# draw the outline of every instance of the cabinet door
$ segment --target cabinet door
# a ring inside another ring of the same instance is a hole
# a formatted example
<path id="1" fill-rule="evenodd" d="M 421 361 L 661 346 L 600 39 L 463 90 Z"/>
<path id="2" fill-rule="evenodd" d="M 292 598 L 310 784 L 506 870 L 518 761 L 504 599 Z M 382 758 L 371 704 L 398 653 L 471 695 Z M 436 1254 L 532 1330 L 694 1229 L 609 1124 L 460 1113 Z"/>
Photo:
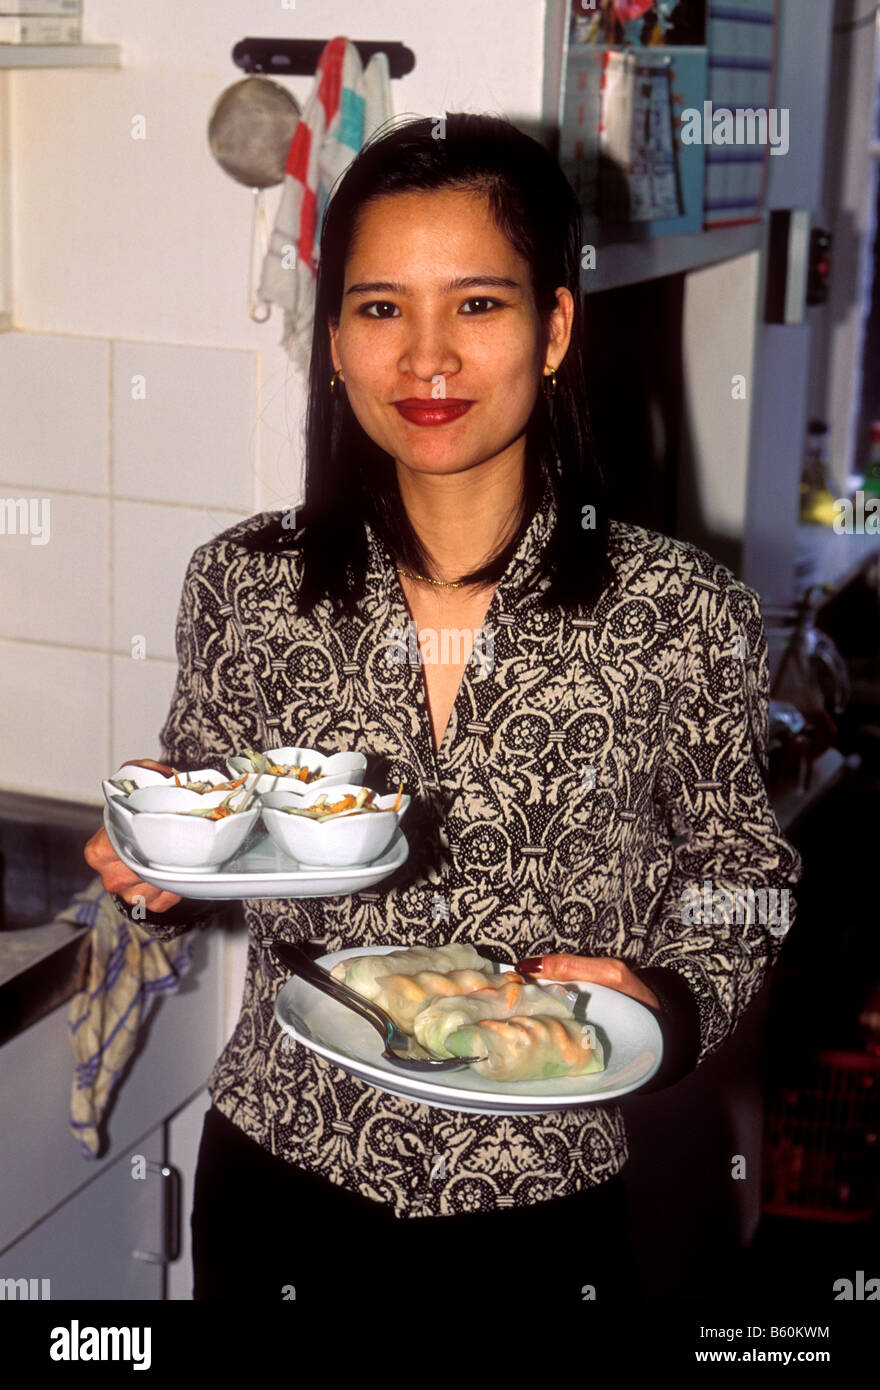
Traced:
<path id="1" fill-rule="evenodd" d="M 168 1120 L 166 1127 L 166 1158 L 180 1176 L 180 1245 L 178 1258 L 168 1263 L 165 1297 L 170 1300 L 187 1301 L 192 1299 L 193 1274 L 190 1218 L 192 1214 L 195 1173 L 205 1114 L 211 1105 L 211 1099 L 206 1089 L 202 1089 L 189 1103 Z"/>
<path id="2" fill-rule="evenodd" d="M 224 931 L 213 928 L 194 934 L 194 966 L 175 995 L 161 999 L 138 1037 L 136 1048 L 108 1111 L 106 1130 L 109 1147 L 103 1158 L 85 1160 L 68 1128 L 74 1059 L 70 1043 L 67 1005 L 62 1005 L 7 1042 L 0 1050 L 0 1156 L 3 1198 L 0 1204 L 0 1251 L 26 1234 L 28 1230 L 123 1156 L 138 1151 L 143 1139 L 203 1087 L 226 1037 L 221 1016 L 224 991 Z"/>
<path id="3" fill-rule="evenodd" d="M 66 1202 L 0 1255 L 0 1279 L 50 1280 L 49 1291 L 52 1300 L 161 1300 L 164 1295 L 164 1265 L 153 1258 L 162 1254 L 167 1180 L 157 1170 L 163 1166 L 164 1126 L 159 1126 Z"/>

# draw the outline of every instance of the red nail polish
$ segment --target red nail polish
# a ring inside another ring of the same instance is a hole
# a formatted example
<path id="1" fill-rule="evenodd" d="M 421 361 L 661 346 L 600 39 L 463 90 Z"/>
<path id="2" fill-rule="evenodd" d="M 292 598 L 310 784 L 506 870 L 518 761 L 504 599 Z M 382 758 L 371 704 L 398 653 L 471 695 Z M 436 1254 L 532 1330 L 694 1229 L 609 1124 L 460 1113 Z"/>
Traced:
<path id="1" fill-rule="evenodd" d="M 517 963 L 516 969 L 529 974 L 540 974 L 543 969 L 543 959 L 540 957 L 529 957 L 523 959 Z"/>

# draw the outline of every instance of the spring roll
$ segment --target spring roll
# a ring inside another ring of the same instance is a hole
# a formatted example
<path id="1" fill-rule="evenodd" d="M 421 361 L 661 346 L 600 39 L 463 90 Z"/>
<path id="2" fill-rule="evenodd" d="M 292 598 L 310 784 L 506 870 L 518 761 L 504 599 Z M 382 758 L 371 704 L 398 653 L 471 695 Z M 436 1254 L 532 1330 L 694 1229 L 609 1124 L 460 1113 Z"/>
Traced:
<path id="1" fill-rule="evenodd" d="M 571 1001 L 575 998 L 559 986 L 528 984 L 518 975 L 512 972 L 503 975 L 497 988 L 478 988 L 467 992 L 467 997 L 436 998 L 415 1015 L 414 1033 L 418 1042 L 436 1057 L 452 1057 L 446 1046 L 446 1039 L 457 1030 L 486 1019 L 502 1019 L 538 1015 L 572 1019 Z"/>
<path id="2" fill-rule="evenodd" d="M 490 981 L 497 980 L 499 991 L 510 978 L 510 974 L 491 976 L 476 970 L 458 970 L 445 973 L 424 971 L 412 976 L 397 974 L 376 977 L 377 992 L 373 996 L 373 1001 L 385 1010 L 405 1032 L 411 1033 L 422 1011 L 435 1000 L 450 996 L 460 999 L 474 992 L 491 999 L 496 991 Z M 522 977 L 514 974 L 514 980 L 522 982 Z M 488 1016 L 478 1011 L 476 1017 Z"/>
<path id="3" fill-rule="evenodd" d="M 414 947 L 377 955 L 366 955 L 337 962 L 330 972 L 332 977 L 342 982 L 368 999 L 375 999 L 378 988 L 378 977 L 392 974 L 412 976 L 427 970 L 440 973 L 466 969 L 493 972 L 493 963 L 481 957 L 473 946 L 461 943 L 454 943 L 440 948 Z"/>
<path id="4" fill-rule="evenodd" d="M 538 1015 L 504 1020 L 486 1019 L 476 1024 L 460 1028 L 446 1038 L 446 1048 L 452 1056 L 481 1058 L 471 1068 L 492 1081 L 532 1081 L 558 1076 L 580 1076 L 605 1069 L 603 1050 L 590 1024 Z"/>

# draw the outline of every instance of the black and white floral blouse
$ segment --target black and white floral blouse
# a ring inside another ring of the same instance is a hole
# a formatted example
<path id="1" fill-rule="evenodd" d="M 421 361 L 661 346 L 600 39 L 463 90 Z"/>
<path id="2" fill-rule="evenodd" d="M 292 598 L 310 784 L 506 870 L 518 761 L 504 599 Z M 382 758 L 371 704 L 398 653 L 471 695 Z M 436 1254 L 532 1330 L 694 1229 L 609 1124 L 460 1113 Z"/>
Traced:
<path id="1" fill-rule="evenodd" d="M 272 1008 L 287 975 L 269 948 L 275 939 L 319 943 L 328 951 L 354 946 L 471 943 L 498 961 L 562 951 L 623 959 L 659 996 L 666 1049 L 665 1084 L 721 1046 L 756 993 L 782 944 L 778 930 L 756 922 L 718 924 L 682 911 L 683 896 L 708 883 L 720 890 L 788 889 L 798 879 L 799 859 L 780 835 L 764 786 L 768 687 L 767 655 L 757 596 L 694 547 L 629 525 L 611 524 L 612 581 L 590 616 L 540 611 L 522 584 L 534 572 L 556 513 L 548 491 L 493 596 L 483 627 L 488 640 L 467 665 L 440 751 L 435 754 L 422 672 L 401 641 L 411 621 L 390 555 L 370 528 L 367 596 L 354 620 L 332 620 L 329 604 L 310 617 L 297 616 L 297 532 L 286 554 L 253 553 L 241 542 L 272 518 L 264 514 L 232 528 L 195 551 L 186 574 L 177 631 L 180 674 L 161 743 L 175 767 L 217 766 L 244 747 L 311 746 L 329 752 L 358 749 L 368 756 L 367 783 L 383 791 L 402 783 L 413 799 L 405 825 L 411 856 L 393 878 L 346 898 L 247 901 L 248 961 L 240 1021 L 209 1077 L 209 1091 L 219 1111 L 268 1151 L 410 1217 L 529 1205 L 602 1183 L 620 1170 L 629 1155 L 623 1117 L 614 1103 L 536 1116 L 494 1116 L 442 1111 L 381 1093 L 299 1045 L 288 1051 Z M 148 931 L 166 940 L 192 927 L 183 905 L 169 914 L 148 916 Z"/>

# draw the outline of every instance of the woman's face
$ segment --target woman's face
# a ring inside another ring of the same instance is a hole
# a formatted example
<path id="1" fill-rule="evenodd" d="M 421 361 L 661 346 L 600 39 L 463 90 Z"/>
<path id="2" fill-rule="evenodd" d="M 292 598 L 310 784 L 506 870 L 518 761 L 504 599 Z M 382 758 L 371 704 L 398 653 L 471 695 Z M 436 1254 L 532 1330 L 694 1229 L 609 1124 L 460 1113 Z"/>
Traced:
<path id="1" fill-rule="evenodd" d="M 533 296 L 528 266 L 494 223 L 486 197 L 458 189 L 384 196 L 365 206 L 347 261 L 340 319 L 329 327 L 334 367 L 342 373 L 349 402 L 363 430 L 403 468 L 422 474 L 453 474 L 505 457 L 518 461 L 524 454 L 524 436 L 545 366 L 559 367 L 570 340 L 573 300 L 567 288 L 559 288 L 546 344 Z M 420 424 L 400 411 L 395 403 L 415 398 L 430 406 L 454 399 L 472 402 L 464 413 L 443 415 L 439 424 Z"/>

